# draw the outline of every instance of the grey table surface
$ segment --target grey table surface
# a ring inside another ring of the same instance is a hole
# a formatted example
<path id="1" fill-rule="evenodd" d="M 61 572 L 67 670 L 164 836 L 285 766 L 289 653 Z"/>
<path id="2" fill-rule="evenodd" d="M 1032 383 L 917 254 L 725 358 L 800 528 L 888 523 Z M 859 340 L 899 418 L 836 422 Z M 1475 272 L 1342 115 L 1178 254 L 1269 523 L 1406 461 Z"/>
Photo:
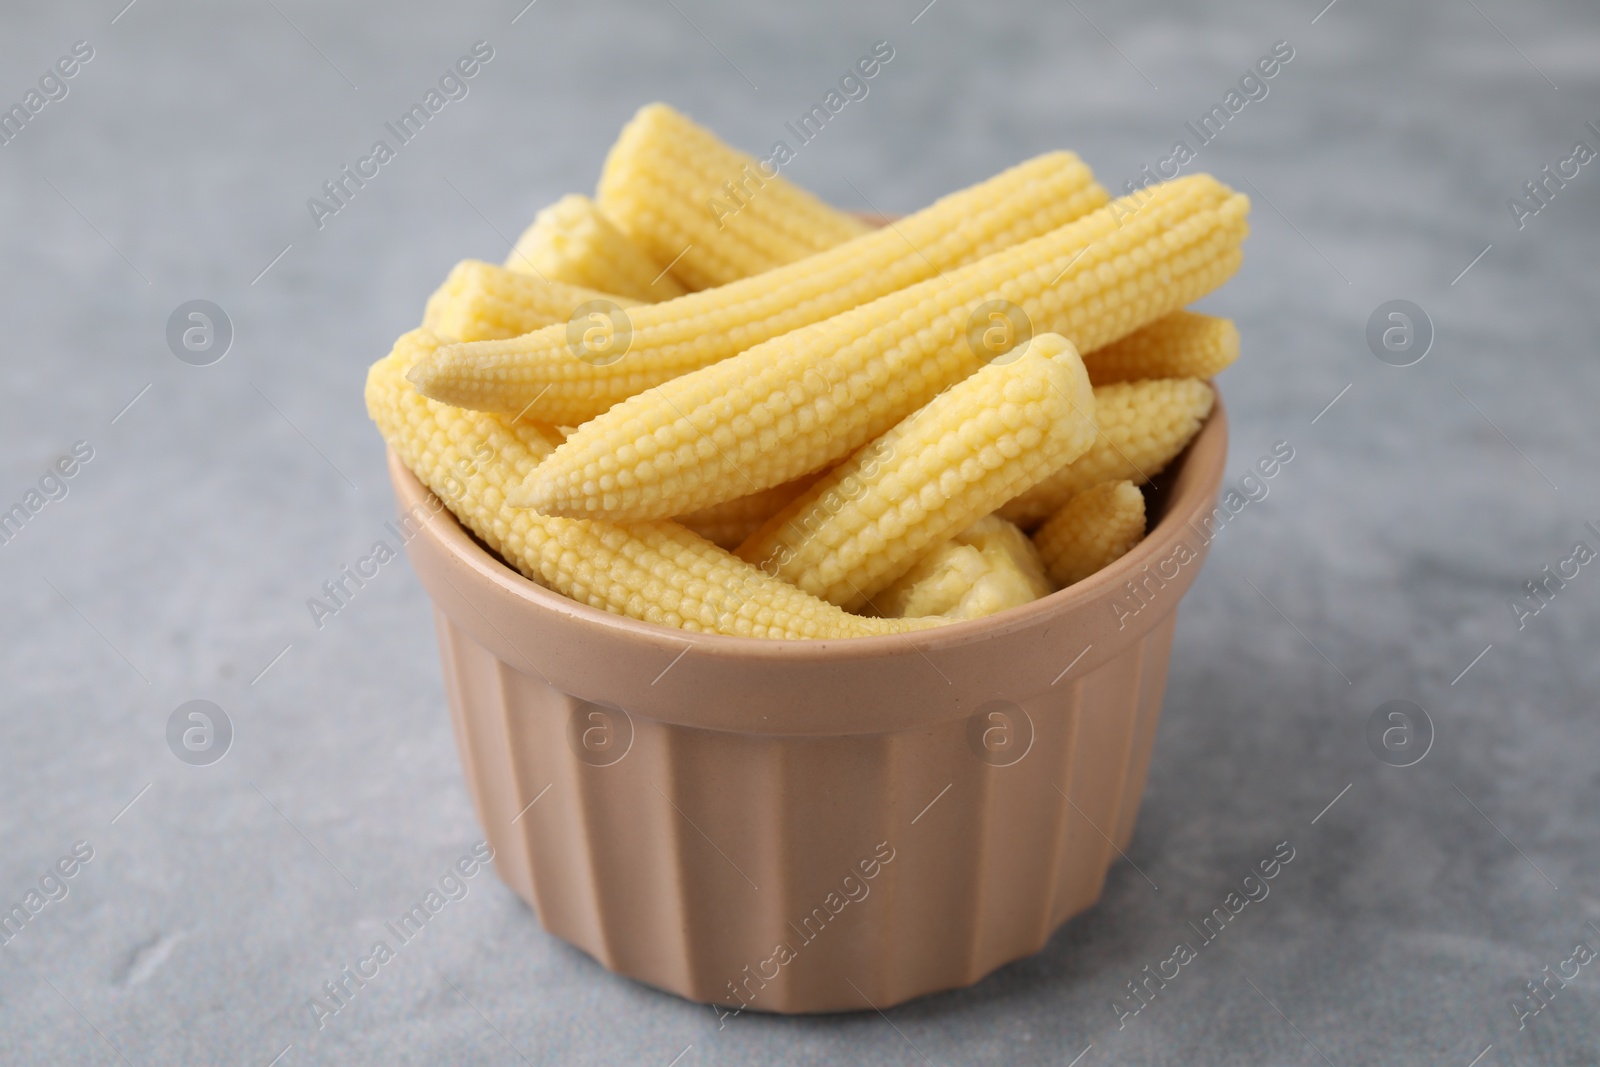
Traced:
<path id="1" fill-rule="evenodd" d="M 1508 202 L 1600 125 L 1600 17 L 1591 3 L 1235 1 L 1195 5 L 935 1 L 752 6 L 701 0 L 320 4 L 304 0 L 102 0 L 7 7 L 0 17 L 0 102 L 18 101 L 79 40 L 94 54 L 0 154 L 0 300 L 7 329 L 0 404 L 0 506 L 19 502 L 74 445 L 93 455 L 0 552 L 0 900 L 20 902 L 79 841 L 94 853 L 0 952 L 0 1062 L 159 1064 L 445 1063 L 1592 1064 L 1600 1060 L 1600 971 L 1587 967 L 1519 1030 L 1524 983 L 1600 940 L 1599 569 L 1583 567 L 1531 618 L 1510 604 L 1581 541 L 1597 548 L 1595 251 L 1600 165 L 1584 166 L 1520 224 Z M 963 990 L 877 1014 L 793 1019 L 745 1015 L 719 1030 L 711 1012 L 617 977 L 546 933 L 510 890 L 488 877 L 321 1031 L 305 1003 L 394 912 L 480 837 L 455 756 L 426 596 L 406 564 L 390 566 L 319 631 L 305 602 L 368 546 L 393 508 L 380 443 L 360 404 L 363 376 L 458 257 L 496 258 L 541 204 L 591 186 L 613 134 L 640 103 L 665 98 L 750 149 L 763 149 L 879 39 L 895 58 L 788 171 L 841 206 L 903 212 L 1037 151 L 1074 147 L 1114 186 L 1156 161 L 1279 40 L 1294 57 L 1194 161 L 1254 196 L 1247 265 L 1206 307 L 1239 321 L 1246 354 L 1221 380 L 1233 418 L 1232 481 L 1280 440 L 1296 457 L 1221 536 L 1180 617 L 1165 712 L 1137 834 L 1095 908 L 1065 925 L 1042 952 Z M 1129 980 L 1281 840 L 1298 853 L 1273 890 L 1193 971 L 1120 1029 L 1114 1004 Z M 319 230 L 305 204 L 478 39 L 494 58 L 446 110 Z M 222 306 L 235 333 L 226 358 L 202 368 L 175 359 L 165 335 L 174 308 L 200 297 Z M 192 698 L 224 707 L 235 734 L 222 762 L 189 767 L 168 751 L 168 716 Z M 1368 350 L 1368 317 L 1393 298 L 1421 305 L 1436 334 L 1424 360 L 1396 368 Z M 1365 740 L 1369 717 L 1393 698 L 1426 708 L 1435 739 L 1421 763 L 1386 766 Z"/>

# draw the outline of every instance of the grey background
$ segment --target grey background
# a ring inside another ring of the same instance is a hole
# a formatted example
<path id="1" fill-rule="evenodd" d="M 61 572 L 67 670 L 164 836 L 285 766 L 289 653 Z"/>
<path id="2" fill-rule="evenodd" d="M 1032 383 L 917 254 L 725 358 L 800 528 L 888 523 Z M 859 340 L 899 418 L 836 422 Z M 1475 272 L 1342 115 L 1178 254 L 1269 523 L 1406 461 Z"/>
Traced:
<path id="1" fill-rule="evenodd" d="M 1595 468 L 1597 162 L 1519 232 L 1505 202 L 1600 119 L 1600 20 L 1591 4 L 1470 0 L 1395 5 L 1363 0 L 1180 4 L 908 2 L 752 6 L 689 0 L 610 5 L 521 0 L 336 6 L 295 0 L 96 2 L 7 7 L 0 21 L 0 99 L 9 104 L 79 38 L 96 56 L 0 157 L 0 300 L 7 328 L 0 405 L 0 504 L 11 505 L 78 439 L 95 457 L 0 555 L 0 900 L 18 900 L 78 839 L 95 857 L 0 955 L 0 1062 L 23 1063 L 618 1063 L 663 1064 L 1019 1063 L 1148 1064 L 1471 1063 L 1585 1064 L 1600 1058 L 1600 975 L 1592 965 L 1520 1034 L 1509 1005 L 1527 979 L 1600 937 L 1598 567 L 1588 567 L 1520 632 L 1507 601 L 1600 519 Z M 1246 355 L 1222 380 L 1234 425 L 1232 479 L 1282 439 L 1296 458 L 1222 535 L 1183 612 L 1145 806 L 1127 863 L 1113 869 L 1100 906 L 1067 924 L 1045 951 L 975 986 L 878 1015 L 807 1019 L 744 1016 L 718 1032 L 711 1012 L 620 979 L 541 931 L 529 909 L 487 874 L 318 1034 L 304 1003 L 479 836 L 454 755 L 426 598 L 404 561 L 391 564 L 319 632 L 304 603 L 376 539 L 393 503 L 360 394 L 365 367 L 419 318 L 422 301 L 458 257 L 496 258 L 541 204 L 592 185 L 614 131 L 641 102 L 665 98 L 748 149 L 763 149 L 880 38 L 896 57 L 787 172 L 845 207 L 901 212 L 1049 147 L 1074 147 L 1114 186 L 1155 160 L 1278 39 L 1296 56 L 1196 162 L 1256 198 L 1247 266 L 1206 308 L 1239 320 Z M 481 76 L 319 233 L 304 203 L 480 37 L 496 50 Z M 1282 839 L 1298 851 L 1271 893 L 1121 1032 L 1110 1002 Z M 1363 341 L 1368 314 L 1393 297 L 1418 301 L 1437 326 L 1433 352 L 1405 370 L 1380 364 Z M 1363 740 L 1371 710 L 1394 697 L 1420 702 L 1438 732 L 1429 757 L 1406 770 L 1380 764 Z M 225 360 L 191 368 L 165 348 L 167 315 L 194 297 L 223 305 L 237 334 Z M 234 748 L 212 767 L 185 766 L 165 746 L 168 714 L 197 697 L 228 710 Z"/>

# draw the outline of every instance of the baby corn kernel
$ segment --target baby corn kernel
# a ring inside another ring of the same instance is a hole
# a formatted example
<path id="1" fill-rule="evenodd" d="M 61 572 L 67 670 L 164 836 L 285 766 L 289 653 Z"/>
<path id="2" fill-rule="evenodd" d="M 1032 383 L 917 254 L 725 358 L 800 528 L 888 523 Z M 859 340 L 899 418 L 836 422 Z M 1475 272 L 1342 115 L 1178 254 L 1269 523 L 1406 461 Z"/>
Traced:
<path id="1" fill-rule="evenodd" d="M 1049 232 L 1103 206 L 1109 198 L 1087 167 L 1072 153 L 1054 152 L 1032 159 L 979 184 L 946 197 L 905 219 L 794 263 L 678 299 L 628 310 L 628 346 L 620 360 L 594 359 L 575 349 L 565 323 L 514 338 L 445 347 L 422 370 L 415 381 L 425 394 L 448 403 L 505 412 L 528 410 L 534 417 L 553 422 L 583 422 L 628 397 L 683 374 L 722 361 L 771 338 L 817 322 Z"/>
<path id="2" fill-rule="evenodd" d="M 1027 530 L 1065 505 L 1076 494 L 1103 482 L 1125 480 L 1141 485 L 1162 471 L 1188 444 L 1199 431 L 1214 404 L 1214 392 L 1207 383 L 1192 379 L 1160 379 L 1099 386 L 1095 390 L 1098 436 L 1091 449 L 1000 509 L 1001 516 Z"/>
<path id="3" fill-rule="evenodd" d="M 645 302 L 672 299 L 688 290 L 611 223 L 589 197 L 571 194 L 539 212 L 504 262 L 508 270 Z"/>
<path id="4" fill-rule="evenodd" d="M 810 326 L 773 338 L 727 360 L 676 378 L 618 404 L 577 429 L 514 496 L 512 503 L 555 515 L 640 519 L 669 517 L 777 485 L 851 453 L 984 364 L 990 317 L 998 312 L 1036 333 L 1057 332 L 1086 349 L 1107 345 L 1217 287 L 1237 269 L 1247 228 L 1248 200 L 1206 175 L 1194 175 L 1124 198 L 1052 232 Z"/>
<path id="5" fill-rule="evenodd" d="M 1101 484 L 1076 494 L 1032 535 L 1050 578 L 1063 587 L 1082 580 L 1120 558 L 1144 537 L 1146 525 L 1146 512 L 1143 494 L 1130 480 L 1120 480 Z"/>
<path id="6" fill-rule="evenodd" d="M 622 307 L 634 306 L 638 301 L 511 271 L 482 261 L 463 260 L 451 272 L 443 284 L 430 296 L 424 312 L 423 327 L 442 340 L 469 341 L 514 337 L 551 324 L 568 322 L 576 308 L 593 301 L 604 300 Z"/>
<path id="7" fill-rule="evenodd" d="M 1120 340 L 1083 356 L 1091 380 L 1096 386 L 1116 382 L 1161 378 L 1210 378 L 1237 361 L 1240 347 L 1239 333 L 1233 321 L 1183 310 L 1165 316 Z"/>
<path id="8" fill-rule="evenodd" d="M 885 617 L 940 617 L 953 620 L 977 618 L 1039 599 L 1055 590 L 1036 546 L 1016 526 L 991 514 L 922 556 L 904 575 L 873 598 L 874 608 Z"/>
<path id="9" fill-rule="evenodd" d="M 670 266 L 671 272 L 691 290 L 718 286 L 792 262 L 841 243 L 868 230 L 867 224 L 834 208 L 775 173 L 768 177 L 756 158 L 736 150 L 668 106 L 658 103 L 644 106 L 624 128 L 605 161 L 596 197 L 600 208 L 653 259 Z M 715 207 L 713 202 L 731 202 L 738 206 L 731 215 Z"/>
<path id="10" fill-rule="evenodd" d="M 583 520 L 553 519 L 504 507 L 505 496 L 552 447 L 536 428 L 488 414 L 453 408 L 420 396 L 404 376 L 413 364 L 436 347 L 439 340 L 424 329 L 401 336 L 392 353 L 370 368 L 366 389 L 367 409 L 389 446 L 431 491 L 493 551 L 532 580 L 573 599 L 610 612 L 681 629 L 770 638 L 839 638 L 900 632 L 932 625 L 932 621 L 868 619 L 849 614 L 768 576 L 672 521 L 621 525 Z"/>
<path id="11" fill-rule="evenodd" d="M 872 606 L 873 596 L 901 576 L 932 546 L 951 537 L 1091 446 L 1095 437 L 1093 394 L 1081 361 L 1071 343 L 1056 334 L 1038 336 L 953 387 L 828 474 L 770 520 L 737 550 L 737 556 L 819 598 L 852 610 Z"/>

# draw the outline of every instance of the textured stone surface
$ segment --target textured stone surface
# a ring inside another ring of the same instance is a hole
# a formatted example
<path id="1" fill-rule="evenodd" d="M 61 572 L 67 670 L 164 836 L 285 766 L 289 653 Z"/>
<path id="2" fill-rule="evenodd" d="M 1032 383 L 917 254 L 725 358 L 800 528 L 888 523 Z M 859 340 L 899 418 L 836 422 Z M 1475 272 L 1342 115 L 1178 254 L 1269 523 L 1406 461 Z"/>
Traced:
<path id="1" fill-rule="evenodd" d="M 1526 980 L 1600 938 L 1600 777 L 1596 773 L 1600 569 L 1587 567 L 1520 631 L 1507 600 L 1598 525 L 1594 268 L 1600 163 L 1588 165 L 1519 231 L 1505 201 L 1600 123 L 1600 23 L 1578 2 L 1405 5 L 1233 2 L 1177 14 L 1087 0 L 1075 5 L 921 5 L 537 4 L 424 5 L 214 4 L 118 0 L 6 10 L 0 98 L 9 104 L 80 38 L 95 56 L 0 154 L 6 352 L 0 401 L 0 504 L 10 506 L 80 439 L 94 456 L 0 554 L 0 900 L 18 900 L 80 839 L 95 856 L 0 954 L 0 1061 L 130 1063 L 586 1063 L 1070 1063 L 1221 1064 L 1460 1063 L 1593 1064 L 1600 1010 L 1590 967 L 1519 1033 L 1510 1005 Z M 880 38 L 895 58 L 794 161 L 789 173 L 847 207 L 899 213 L 1041 149 L 1072 146 L 1116 185 L 1157 159 L 1279 39 L 1295 57 L 1195 161 L 1256 197 L 1255 230 L 1240 278 L 1203 307 L 1239 320 L 1245 357 L 1220 379 L 1234 425 L 1233 480 L 1282 439 L 1295 457 L 1223 532 L 1179 622 L 1168 698 L 1141 823 L 1098 908 L 1064 927 L 1044 952 L 964 991 L 857 1017 L 729 1020 L 617 978 L 544 933 L 511 892 L 484 874 L 319 1032 L 304 1004 L 479 837 L 453 752 L 427 603 L 403 560 L 389 565 L 318 631 L 305 602 L 380 536 L 392 502 L 359 394 L 365 366 L 419 318 L 423 298 L 459 256 L 497 257 L 540 205 L 593 184 L 606 144 L 637 104 L 661 97 L 760 151 Z M 304 204 L 481 37 L 496 50 L 481 74 L 319 231 Z M 1119 1031 L 1113 1001 L 1285 839 L 1296 858 L 1196 961 Z M 1427 308 L 1438 337 L 1421 364 L 1384 366 L 1363 340 L 1372 309 L 1400 297 Z M 171 710 L 197 697 L 224 706 L 236 730 L 231 752 L 212 767 L 185 766 L 164 740 Z M 1384 766 L 1363 740 L 1372 710 L 1397 697 L 1427 708 L 1437 739 L 1417 766 Z M 167 316 L 194 297 L 226 308 L 237 334 L 226 359 L 192 368 L 167 351 Z"/>

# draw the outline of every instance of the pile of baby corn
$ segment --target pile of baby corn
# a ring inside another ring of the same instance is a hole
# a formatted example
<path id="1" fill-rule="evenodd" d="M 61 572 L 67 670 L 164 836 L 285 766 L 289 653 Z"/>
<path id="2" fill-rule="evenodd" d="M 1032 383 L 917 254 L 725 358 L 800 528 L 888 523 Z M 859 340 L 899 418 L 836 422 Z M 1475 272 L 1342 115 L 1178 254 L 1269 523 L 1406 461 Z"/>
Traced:
<path id="1" fill-rule="evenodd" d="M 365 402 L 389 447 L 474 535 L 528 578 L 584 604 L 665 626 L 739 636 L 821 639 L 891 634 L 994 613 L 1076 583 L 1124 554 L 1145 535 L 1144 484 L 1183 451 L 1213 408 L 1209 378 L 1237 359 L 1239 339 L 1232 322 L 1183 310 L 1236 272 L 1247 232 L 1248 199 L 1206 175 L 1187 176 L 1113 201 L 1075 154 L 1049 152 L 880 228 L 832 208 L 659 103 L 632 118 L 608 156 L 595 198 L 568 196 L 540 213 L 503 265 L 461 262 L 428 301 L 423 322 L 369 370 Z"/>

